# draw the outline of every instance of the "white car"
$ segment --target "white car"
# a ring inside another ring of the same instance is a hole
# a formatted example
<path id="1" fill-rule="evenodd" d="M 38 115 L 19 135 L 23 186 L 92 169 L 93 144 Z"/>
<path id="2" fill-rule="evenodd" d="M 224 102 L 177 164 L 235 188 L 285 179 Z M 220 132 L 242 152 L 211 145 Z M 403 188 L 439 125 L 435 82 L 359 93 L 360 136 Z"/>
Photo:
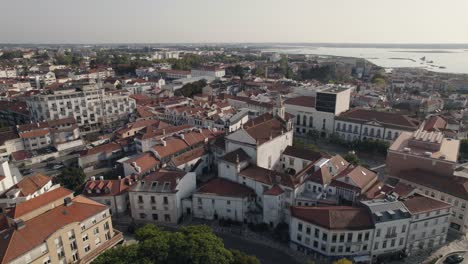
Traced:
<path id="1" fill-rule="evenodd" d="M 56 170 L 60 169 L 64 167 L 64 165 L 58 164 L 55 165 L 51 168 L 55 170 Z"/>

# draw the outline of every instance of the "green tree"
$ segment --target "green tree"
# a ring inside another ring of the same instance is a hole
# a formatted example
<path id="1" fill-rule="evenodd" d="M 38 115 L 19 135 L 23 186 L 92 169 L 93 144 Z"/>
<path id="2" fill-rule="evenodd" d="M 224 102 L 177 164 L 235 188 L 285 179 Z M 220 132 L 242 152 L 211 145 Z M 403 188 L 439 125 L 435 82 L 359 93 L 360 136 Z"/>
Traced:
<path id="1" fill-rule="evenodd" d="M 110 263 L 117 264 L 138 263 L 142 263 L 140 259 L 138 259 L 139 255 L 138 254 L 139 244 L 133 244 L 126 246 L 118 246 L 108 250 L 103 254 L 93 261 L 94 264 L 103 264 Z"/>
<path id="2" fill-rule="evenodd" d="M 462 158 L 467 158 L 468 156 L 468 139 L 462 139 L 460 145 L 460 154 Z"/>
<path id="3" fill-rule="evenodd" d="M 183 227 L 179 231 L 173 232 L 166 231 L 159 229 L 153 225 L 149 224 L 136 231 L 136 237 L 139 243 L 131 246 L 123 246 L 109 250 L 100 255 L 93 263 L 101 264 L 114 263 L 133 263 L 137 264 L 144 263 L 173 264 L 181 263 L 200 264 L 258 264 L 260 263 L 256 257 L 247 255 L 239 251 L 226 249 L 221 239 L 215 235 L 209 227 L 205 226 L 195 226 Z"/>
<path id="4" fill-rule="evenodd" d="M 333 264 L 352 264 L 352 261 L 349 260 L 345 258 L 340 259 L 338 260 L 333 262 Z"/>
<path id="5" fill-rule="evenodd" d="M 260 261 L 254 256 L 248 255 L 240 251 L 236 250 L 231 250 L 231 252 L 233 256 L 233 262 L 232 260 L 231 264 L 260 264 Z"/>
<path id="6" fill-rule="evenodd" d="M 242 80 L 245 75 L 245 69 L 240 65 L 238 64 L 233 67 L 229 67 L 226 69 L 227 73 L 228 73 L 234 76 L 239 76 Z"/>
<path id="7" fill-rule="evenodd" d="M 18 50 L 14 50 L 12 51 L 4 51 L 2 55 L 0 57 L 1 59 L 10 60 L 16 58 L 21 58 L 22 56 L 22 52 Z"/>
<path id="8" fill-rule="evenodd" d="M 344 159 L 350 163 L 356 166 L 361 164 L 361 162 L 357 155 L 356 154 L 352 152 L 348 152 L 347 154 L 343 156 Z"/>
<path id="9" fill-rule="evenodd" d="M 62 170 L 60 175 L 55 178 L 56 183 L 59 183 L 66 188 L 73 190 L 76 192 L 80 190 L 79 189 L 84 183 L 86 178 L 85 174 L 81 168 L 71 167 L 67 167 Z"/>

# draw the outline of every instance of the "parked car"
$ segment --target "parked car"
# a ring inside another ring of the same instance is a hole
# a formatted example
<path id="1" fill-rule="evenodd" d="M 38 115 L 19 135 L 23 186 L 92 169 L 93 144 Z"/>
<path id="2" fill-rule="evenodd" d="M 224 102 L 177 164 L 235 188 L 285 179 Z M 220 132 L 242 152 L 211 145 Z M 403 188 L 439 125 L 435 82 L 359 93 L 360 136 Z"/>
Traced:
<path id="1" fill-rule="evenodd" d="M 450 264 L 454 264 L 461 263 L 464 259 L 463 255 L 461 254 L 454 254 L 449 256 L 445 259 L 444 263 Z"/>
<path id="2" fill-rule="evenodd" d="M 57 170 L 62 168 L 65 166 L 62 164 L 55 164 L 52 168 L 52 169 Z"/>
<path id="3" fill-rule="evenodd" d="M 49 162 L 54 161 L 56 159 L 54 157 L 50 157 L 48 158 L 44 161 Z"/>
<path id="4" fill-rule="evenodd" d="M 20 172 L 24 175 L 32 174 L 33 172 L 33 170 L 29 168 L 27 169 L 25 169 Z"/>

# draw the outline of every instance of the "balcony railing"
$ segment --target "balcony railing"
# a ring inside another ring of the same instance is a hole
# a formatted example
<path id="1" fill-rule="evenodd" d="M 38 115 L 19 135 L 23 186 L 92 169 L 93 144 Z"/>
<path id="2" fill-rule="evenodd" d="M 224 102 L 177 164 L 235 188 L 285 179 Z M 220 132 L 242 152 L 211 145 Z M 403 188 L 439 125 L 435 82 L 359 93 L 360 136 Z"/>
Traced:
<path id="1" fill-rule="evenodd" d="M 111 239 L 106 241 L 103 243 L 98 247 L 88 254 L 79 260 L 79 264 L 91 263 L 94 259 L 106 250 L 122 242 L 123 242 L 124 238 L 121 232 L 114 230 L 114 235 Z"/>

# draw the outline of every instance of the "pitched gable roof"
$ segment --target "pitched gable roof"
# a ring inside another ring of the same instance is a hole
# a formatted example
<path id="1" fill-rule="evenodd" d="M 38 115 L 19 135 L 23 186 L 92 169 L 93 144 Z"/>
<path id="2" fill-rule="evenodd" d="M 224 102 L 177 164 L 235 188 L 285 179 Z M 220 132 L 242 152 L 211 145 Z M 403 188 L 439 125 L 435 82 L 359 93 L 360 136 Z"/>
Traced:
<path id="1" fill-rule="evenodd" d="M 344 206 L 316 207 L 306 207 L 292 206 L 290 208 L 292 216 L 302 220 L 322 227 L 331 230 L 359 230 L 370 229 L 374 226 L 370 215 L 365 208 L 360 208 Z"/>

